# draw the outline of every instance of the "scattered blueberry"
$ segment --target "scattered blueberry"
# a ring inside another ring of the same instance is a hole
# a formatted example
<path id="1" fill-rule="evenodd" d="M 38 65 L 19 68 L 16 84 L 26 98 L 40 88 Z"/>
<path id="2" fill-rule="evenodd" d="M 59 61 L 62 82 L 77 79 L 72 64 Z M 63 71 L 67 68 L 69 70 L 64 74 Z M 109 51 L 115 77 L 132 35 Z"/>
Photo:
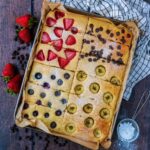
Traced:
<path id="1" fill-rule="evenodd" d="M 38 105 L 42 105 L 42 104 L 41 100 L 37 100 L 36 103 Z"/>
<path id="2" fill-rule="evenodd" d="M 67 102 L 68 101 L 64 98 L 61 99 L 62 104 L 66 104 Z"/>
<path id="3" fill-rule="evenodd" d="M 46 96 L 46 95 L 43 91 L 41 94 L 40 92 L 40 97 L 43 98 L 47 97 Z"/>
<path id="4" fill-rule="evenodd" d="M 55 113 L 56 116 L 60 116 L 62 113 L 62 111 L 61 110 L 57 110 Z"/>
<path id="5" fill-rule="evenodd" d="M 29 117 L 29 115 L 28 114 L 24 114 L 24 118 L 28 119 Z"/>
<path id="6" fill-rule="evenodd" d="M 49 116 L 49 113 L 45 113 L 44 116 L 46 118 L 50 117 Z"/>
<path id="7" fill-rule="evenodd" d="M 62 85 L 63 83 L 64 82 L 60 79 L 58 79 L 57 83 L 58 85 Z"/>
<path id="8" fill-rule="evenodd" d="M 34 110 L 36 111 L 32 111 L 34 112 L 32 113 L 34 117 L 37 117 L 38 115 L 38 111 Z"/>
<path id="9" fill-rule="evenodd" d="M 59 90 L 57 91 L 55 91 L 55 96 L 60 96 L 61 95 L 61 91 Z"/>
<path id="10" fill-rule="evenodd" d="M 70 74 L 69 73 L 65 73 L 64 76 L 65 79 L 69 79 L 70 78 Z"/>
<path id="11" fill-rule="evenodd" d="M 48 101 L 47 106 L 51 108 L 52 104 L 53 103 L 49 102 Z"/>
<path id="12" fill-rule="evenodd" d="M 27 109 L 29 106 L 29 104 L 28 103 L 24 103 L 23 109 Z"/>
<path id="13" fill-rule="evenodd" d="M 50 127 L 52 128 L 56 128 L 57 125 L 56 122 L 52 121 L 54 122 L 51 122 Z"/>
<path id="14" fill-rule="evenodd" d="M 36 72 L 38 73 L 35 73 L 35 78 L 37 79 L 41 79 L 42 78 L 42 74 L 40 72 Z"/>
<path id="15" fill-rule="evenodd" d="M 28 93 L 29 95 L 33 95 L 34 94 L 34 90 L 32 89 L 28 89 Z"/>
<path id="16" fill-rule="evenodd" d="M 45 82 L 44 81 L 43 86 L 44 88 L 49 89 L 50 87 L 49 83 Z"/>
<path id="17" fill-rule="evenodd" d="M 56 79 L 56 76 L 55 75 L 51 75 L 51 79 L 54 80 Z"/>

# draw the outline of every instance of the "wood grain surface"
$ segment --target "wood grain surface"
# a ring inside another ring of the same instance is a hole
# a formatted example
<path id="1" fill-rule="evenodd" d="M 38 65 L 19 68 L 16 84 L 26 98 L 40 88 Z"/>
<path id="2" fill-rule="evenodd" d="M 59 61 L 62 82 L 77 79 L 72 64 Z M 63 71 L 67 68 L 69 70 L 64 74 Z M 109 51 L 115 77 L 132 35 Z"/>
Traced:
<path id="1" fill-rule="evenodd" d="M 17 97 L 8 95 L 5 91 L 6 90 L 6 86 L 0 77 L 0 150 L 55 150 L 85 150 L 86 148 L 74 143 L 61 138 L 54 137 L 38 131 L 31 129 L 19 128 L 14 125 L 14 119 L 13 115 L 17 99 Z M 4 65 L 9 62 L 16 64 L 20 71 L 23 73 L 22 66 L 23 56 L 20 59 L 18 55 L 16 59 L 12 58 L 12 53 L 21 45 L 14 40 L 15 34 L 15 18 L 20 15 L 27 14 L 25 13 L 30 13 L 30 0 L 0 0 L 0 73 Z M 112 142 L 111 150 L 150 150 L 150 101 L 148 101 L 147 105 L 145 105 L 141 112 L 138 116 L 136 121 L 138 122 L 140 129 L 140 136 L 135 142 L 131 143 L 123 143 L 118 140 L 116 133 L 116 129 L 115 129 Z M 131 117 L 143 92 L 148 89 L 150 89 L 150 75 L 134 87 L 130 100 L 127 102 L 123 100 L 122 105 L 117 122 L 121 119 L 128 117 Z M 35 16 L 39 18 L 40 16 L 41 0 L 35 0 L 34 3 L 35 12 Z M 30 46 L 28 47 L 25 46 L 19 53 L 22 55 L 28 54 L 30 51 Z"/>

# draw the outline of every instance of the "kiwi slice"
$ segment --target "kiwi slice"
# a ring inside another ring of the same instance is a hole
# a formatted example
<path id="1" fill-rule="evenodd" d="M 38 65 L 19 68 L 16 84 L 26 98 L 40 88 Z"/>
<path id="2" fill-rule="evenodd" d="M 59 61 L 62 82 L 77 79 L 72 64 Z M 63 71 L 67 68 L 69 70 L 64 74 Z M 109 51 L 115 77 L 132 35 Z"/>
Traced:
<path id="1" fill-rule="evenodd" d="M 77 105 L 73 103 L 72 103 L 68 105 L 67 108 L 67 112 L 71 114 L 74 114 L 77 110 Z"/>
<path id="2" fill-rule="evenodd" d="M 75 125 L 72 123 L 68 123 L 65 127 L 66 132 L 70 133 L 74 133 L 76 129 Z"/>
<path id="3" fill-rule="evenodd" d="M 100 89 L 100 85 L 98 83 L 94 82 L 95 83 L 91 83 L 89 87 L 89 90 L 94 94 L 98 93 Z"/>
<path id="4" fill-rule="evenodd" d="M 74 89 L 75 93 L 75 94 L 79 95 L 83 93 L 84 89 L 83 85 L 79 84 L 80 85 L 76 85 Z"/>
<path id="5" fill-rule="evenodd" d="M 105 108 L 102 108 L 99 113 L 100 117 L 104 119 L 108 119 L 110 115 L 110 113 L 109 109 Z"/>
<path id="6" fill-rule="evenodd" d="M 100 65 L 96 67 L 95 71 L 97 76 L 104 76 L 106 72 L 106 70 L 104 66 Z"/>
<path id="7" fill-rule="evenodd" d="M 77 80 L 82 81 L 83 81 L 87 78 L 87 74 L 83 71 L 80 71 L 78 72 L 76 78 L 77 76 Z"/>
<path id="8" fill-rule="evenodd" d="M 119 79 L 117 77 L 113 76 L 112 76 L 110 80 L 111 83 L 118 86 L 121 84 Z"/>
<path id="9" fill-rule="evenodd" d="M 101 133 L 100 129 L 96 128 L 93 130 L 93 133 L 96 138 L 100 138 L 101 134 Z"/>
<path id="10" fill-rule="evenodd" d="M 89 117 L 84 120 L 84 124 L 87 128 L 91 128 L 94 124 L 94 121 L 92 117 Z"/>
<path id="11" fill-rule="evenodd" d="M 90 113 L 91 113 L 93 109 L 93 105 L 89 103 L 85 105 L 84 104 L 83 110 L 84 112 L 89 114 Z"/>
<path id="12" fill-rule="evenodd" d="M 103 101 L 108 104 L 113 100 L 113 96 L 112 93 L 108 92 L 105 92 L 103 95 Z"/>

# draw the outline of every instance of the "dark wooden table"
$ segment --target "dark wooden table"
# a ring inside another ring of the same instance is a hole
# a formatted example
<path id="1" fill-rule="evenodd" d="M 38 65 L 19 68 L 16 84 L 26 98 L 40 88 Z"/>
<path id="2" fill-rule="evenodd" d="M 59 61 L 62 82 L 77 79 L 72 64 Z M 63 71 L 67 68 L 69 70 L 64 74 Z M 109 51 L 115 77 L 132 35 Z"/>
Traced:
<path id="1" fill-rule="evenodd" d="M 11 95 L 6 94 L 5 89 L 6 85 L 3 82 L 1 78 L 0 80 L 0 139 L 0 150 L 43 150 L 50 149 L 48 150 L 61 149 L 68 150 L 87 149 L 79 145 L 57 137 L 47 135 L 43 133 L 29 129 L 25 129 L 19 128 L 14 125 L 14 119 L 13 115 L 16 103 L 17 97 L 9 96 Z M 30 0 L 0 0 L 0 73 L 4 65 L 9 62 L 17 64 L 17 66 L 23 74 L 23 68 L 25 68 L 26 58 L 25 60 L 24 56 L 29 54 L 30 48 L 23 44 L 21 45 L 14 40 L 15 34 L 15 18 L 20 15 L 30 12 Z M 135 142 L 128 144 L 120 142 L 117 137 L 116 133 L 116 129 L 115 129 L 112 142 L 111 150 L 150 150 L 150 101 L 144 107 L 141 112 L 138 116 L 137 119 L 140 129 L 140 137 Z M 150 75 L 144 79 L 144 80 L 137 84 L 133 90 L 132 95 L 129 101 L 123 101 L 122 105 L 117 122 L 121 119 L 128 117 L 131 117 L 143 92 L 150 87 Z M 35 16 L 39 18 L 40 16 L 41 0 L 35 0 Z M 16 51 L 20 46 L 21 48 L 21 50 Z"/>

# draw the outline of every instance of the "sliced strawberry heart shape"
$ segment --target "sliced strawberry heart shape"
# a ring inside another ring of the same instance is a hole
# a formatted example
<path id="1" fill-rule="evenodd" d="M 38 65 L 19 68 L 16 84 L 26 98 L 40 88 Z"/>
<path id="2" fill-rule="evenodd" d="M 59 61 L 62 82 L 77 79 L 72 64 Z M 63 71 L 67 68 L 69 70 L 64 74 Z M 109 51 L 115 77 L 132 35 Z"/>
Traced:
<path id="1" fill-rule="evenodd" d="M 51 40 L 49 34 L 47 32 L 43 32 L 42 34 L 41 41 L 42 43 L 46 44 L 50 42 L 51 42 Z"/>
<path id="2" fill-rule="evenodd" d="M 60 27 L 56 27 L 54 30 L 55 35 L 60 38 L 61 36 L 62 38 L 63 28 Z"/>
<path id="3" fill-rule="evenodd" d="M 65 13 L 60 11 L 55 11 L 55 18 L 57 19 L 61 18 L 65 16 Z"/>
<path id="4" fill-rule="evenodd" d="M 54 48 L 58 51 L 60 51 L 62 49 L 63 41 L 62 39 L 57 39 L 59 40 L 55 40 L 51 41 L 54 42 L 52 44 Z"/>
<path id="5" fill-rule="evenodd" d="M 74 22 L 74 19 L 66 18 L 64 18 L 63 21 L 64 26 L 65 30 L 69 30 L 72 26 Z"/>
<path id="6" fill-rule="evenodd" d="M 49 17 L 48 17 L 46 21 L 47 26 L 51 27 L 55 25 L 57 21 L 56 19 Z"/>
<path id="7" fill-rule="evenodd" d="M 76 51 L 73 49 L 69 49 L 69 48 L 65 50 L 65 54 L 68 60 L 69 60 L 73 59 L 76 55 Z"/>
<path id="8" fill-rule="evenodd" d="M 57 58 L 57 53 L 56 55 L 53 51 L 49 50 L 48 49 L 48 54 L 47 61 L 50 61 Z"/>
<path id="9" fill-rule="evenodd" d="M 45 60 L 45 56 L 44 55 L 43 50 L 41 50 L 37 53 L 36 57 L 38 60 L 43 61 Z"/>
<path id="10" fill-rule="evenodd" d="M 74 45 L 76 42 L 76 40 L 74 36 L 73 35 L 69 35 L 66 40 L 65 43 L 68 45 Z"/>
<path id="11" fill-rule="evenodd" d="M 78 32 L 78 28 L 74 27 L 73 28 L 72 26 L 71 31 L 73 34 L 77 34 Z"/>
<path id="12" fill-rule="evenodd" d="M 61 58 L 63 57 L 58 57 L 58 61 L 59 65 L 61 68 L 65 68 L 65 67 L 70 61 L 67 59 Z"/>

